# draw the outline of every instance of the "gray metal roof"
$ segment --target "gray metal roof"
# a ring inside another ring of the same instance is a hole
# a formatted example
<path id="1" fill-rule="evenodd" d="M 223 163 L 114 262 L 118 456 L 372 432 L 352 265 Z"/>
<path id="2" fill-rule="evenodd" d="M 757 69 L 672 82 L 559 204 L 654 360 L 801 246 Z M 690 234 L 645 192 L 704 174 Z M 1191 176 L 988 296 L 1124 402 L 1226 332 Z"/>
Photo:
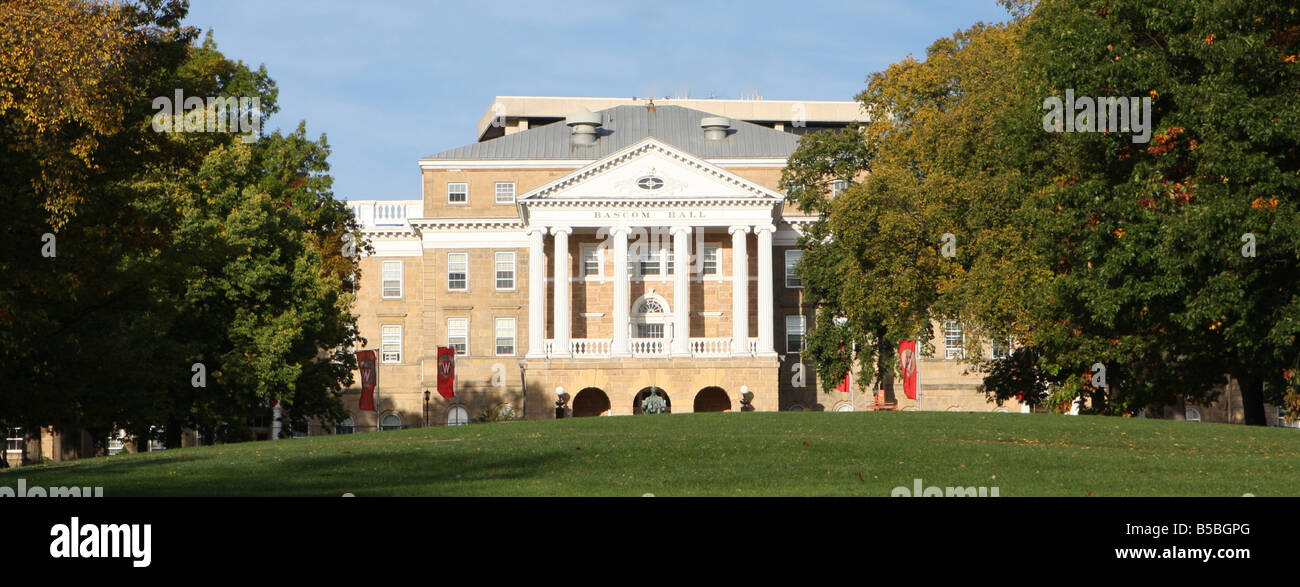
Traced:
<path id="1" fill-rule="evenodd" d="M 657 106 L 652 110 L 642 105 L 624 105 L 598 111 L 601 122 L 595 144 L 588 146 L 575 146 L 570 143 L 570 128 L 560 123 L 554 123 L 431 155 L 425 159 L 464 160 L 524 159 L 573 159 L 592 160 L 604 158 L 647 137 L 651 137 L 701 158 L 786 158 L 796 150 L 798 137 L 792 134 L 734 119 L 726 137 L 718 140 L 707 140 L 700 125 L 701 119 L 716 115 L 679 106 Z"/>

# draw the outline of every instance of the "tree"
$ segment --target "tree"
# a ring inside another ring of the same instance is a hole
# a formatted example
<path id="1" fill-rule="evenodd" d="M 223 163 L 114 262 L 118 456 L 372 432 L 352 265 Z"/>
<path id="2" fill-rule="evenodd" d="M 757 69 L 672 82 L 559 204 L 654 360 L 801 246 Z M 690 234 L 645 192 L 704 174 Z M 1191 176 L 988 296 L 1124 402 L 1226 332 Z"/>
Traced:
<path id="1" fill-rule="evenodd" d="M 867 89 L 857 97 L 873 118 L 866 124 L 834 133 L 821 132 L 803 138 L 783 177 L 796 188 L 788 195 L 802 210 L 820 215 L 800 243 L 805 252 L 798 270 L 819 318 L 808 334 L 808 351 L 823 371 L 827 390 L 851 367 L 843 349 L 854 343 L 865 350 L 859 382 L 889 381 L 896 367 L 896 343 L 907 338 L 931 339 L 930 321 L 945 318 L 963 320 L 975 335 L 987 331 L 1006 337 L 1026 309 L 1022 296 L 1043 278 L 1013 216 L 1019 210 L 1023 181 L 1008 155 L 1001 123 L 1025 97 L 1017 88 L 1019 22 L 996 25 L 978 25 L 932 44 L 923 62 L 909 57 L 870 77 Z M 830 196 L 830 181 L 857 181 L 835 199 Z M 1015 291 L 1002 287 L 1008 278 L 1023 285 Z"/>
<path id="2" fill-rule="evenodd" d="M 11 384 L 0 397 L 0 419 L 11 425 L 86 429 L 99 440 L 121 427 L 142 438 L 160 426 L 173 446 L 186 426 L 237 437 L 249 415 L 276 399 L 292 406 L 295 416 L 344 417 L 338 394 L 350 382 L 353 359 L 348 351 L 358 340 L 350 308 L 358 260 L 344 255 L 342 235 L 358 228 L 350 212 L 330 194 L 327 141 L 307 139 L 302 124 L 293 133 L 245 138 L 230 132 L 155 132 L 153 100 L 163 95 L 258 98 L 262 120 L 276 112 L 276 88 L 264 69 L 253 70 L 220 54 L 211 38 L 193 45 L 194 30 L 181 26 L 185 5 L 161 0 L 111 5 L 79 0 L 0 4 L 7 23 L 0 40 L 4 66 L 0 66 L 0 203 L 14 218 L 3 233 L 0 281 L 0 373 Z M 56 235 L 57 255 L 41 255 L 46 232 Z M 48 98 L 68 93 L 70 108 Z M 194 116 L 214 116 L 211 106 Z"/>
<path id="3" fill-rule="evenodd" d="M 1131 132 L 1051 133 L 1045 171 L 1055 178 L 1051 187 L 1034 200 L 1039 225 L 1038 246 L 1046 259 L 1056 258 L 1050 308 L 1039 317 L 1041 343 L 1049 372 L 1097 362 L 1107 366 L 1112 388 L 1106 395 L 1123 411 L 1133 411 L 1152 401 L 1172 404 L 1178 397 L 1203 399 L 1226 372 L 1241 383 L 1247 423 L 1264 425 L 1265 388 L 1277 402 L 1286 384 L 1284 370 L 1300 362 L 1300 300 L 1293 285 L 1300 280 L 1299 158 L 1300 114 L 1294 100 L 1300 89 L 1300 66 L 1295 65 L 1300 15 L 1294 8 L 1267 2 L 1070 2 L 1044 0 L 1027 21 L 1024 48 L 1029 91 L 1038 97 L 1061 96 L 1067 88 L 1077 96 L 1130 96 L 1151 100 L 1150 143 L 1136 142 Z M 1062 390 L 1080 389 L 1083 376 Z M 1246 254 L 1247 241 L 1257 248 L 1254 256 Z"/>

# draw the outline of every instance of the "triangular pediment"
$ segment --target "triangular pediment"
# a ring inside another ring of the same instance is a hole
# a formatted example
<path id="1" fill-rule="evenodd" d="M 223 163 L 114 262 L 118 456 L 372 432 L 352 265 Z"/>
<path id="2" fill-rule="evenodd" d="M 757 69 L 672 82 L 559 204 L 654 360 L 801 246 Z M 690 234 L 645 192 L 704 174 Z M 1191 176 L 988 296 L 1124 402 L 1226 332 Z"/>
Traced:
<path id="1" fill-rule="evenodd" d="M 524 206 L 545 201 L 640 200 L 764 200 L 779 201 L 785 198 L 782 194 L 654 139 L 649 138 L 521 195 L 518 202 Z"/>

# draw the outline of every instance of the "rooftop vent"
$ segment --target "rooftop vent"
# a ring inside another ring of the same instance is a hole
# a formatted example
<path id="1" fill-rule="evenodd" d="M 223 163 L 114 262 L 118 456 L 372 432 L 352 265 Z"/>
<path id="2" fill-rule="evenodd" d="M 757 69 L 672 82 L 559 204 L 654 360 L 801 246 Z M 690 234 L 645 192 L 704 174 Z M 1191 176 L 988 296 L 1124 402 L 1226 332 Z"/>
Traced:
<path id="1" fill-rule="evenodd" d="M 700 125 L 704 130 L 704 135 L 707 140 L 717 140 L 724 139 L 730 126 L 729 119 L 722 117 L 706 117 L 701 120 Z"/>
<path id="2" fill-rule="evenodd" d="M 590 145 L 594 143 L 597 135 L 597 127 L 601 126 L 600 116 L 587 108 L 583 107 L 567 116 L 565 124 L 571 128 L 571 141 L 573 145 Z"/>

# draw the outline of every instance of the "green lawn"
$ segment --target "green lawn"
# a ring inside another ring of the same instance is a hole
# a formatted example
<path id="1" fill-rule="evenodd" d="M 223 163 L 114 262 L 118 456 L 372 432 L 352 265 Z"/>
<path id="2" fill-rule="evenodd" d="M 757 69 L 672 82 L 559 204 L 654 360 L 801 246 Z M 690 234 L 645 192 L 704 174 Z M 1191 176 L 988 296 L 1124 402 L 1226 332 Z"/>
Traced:
<path id="1" fill-rule="evenodd" d="M 807 413 L 686 414 L 502 423 L 239 444 L 107 457 L 0 472 L 0 485 L 15 487 L 20 476 L 31 486 L 104 486 L 105 496 L 336 496 L 348 491 L 358 496 L 639 496 L 647 492 L 660 496 L 887 496 L 895 486 L 911 486 L 917 477 L 927 486 L 999 486 L 1000 496 L 1239 496 L 1248 492 L 1259 496 L 1300 495 L 1300 430 L 1101 417 L 973 413 Z"/>

